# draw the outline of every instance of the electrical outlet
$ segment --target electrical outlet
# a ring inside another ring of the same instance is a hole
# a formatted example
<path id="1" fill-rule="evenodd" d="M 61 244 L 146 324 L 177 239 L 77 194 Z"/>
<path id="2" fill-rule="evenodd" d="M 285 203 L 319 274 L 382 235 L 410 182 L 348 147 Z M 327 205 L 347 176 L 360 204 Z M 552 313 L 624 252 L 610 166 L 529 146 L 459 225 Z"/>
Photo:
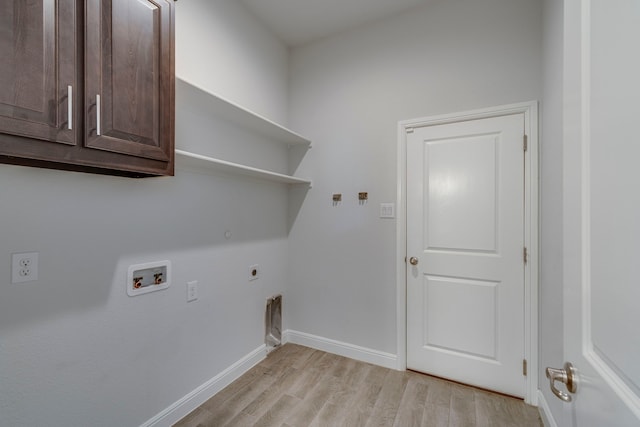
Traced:
<path id="1" fill-rule="evenodd" d="M 198 299 L 198 281 L 190 281 L 192 282 L 187 282 L 187 302 L 189 302 L 194 301 Z"/>
<path id="2" fill-rule="evenodd" d="M 248 279 L 249 281 L 253 281 L 259 279 L 260 275 L 260 270 L 259 265 L 256 264 L 251 266 L 248 269 L 248 274 L 249 272 Z"/>
<path id="3" fill-rule="evenodd" d="M 18 253 L 12 254 L 12 278 L 11 283 L 20 283 L 38 280 L 38 252 L 33 252 L 31 253 Z"/>

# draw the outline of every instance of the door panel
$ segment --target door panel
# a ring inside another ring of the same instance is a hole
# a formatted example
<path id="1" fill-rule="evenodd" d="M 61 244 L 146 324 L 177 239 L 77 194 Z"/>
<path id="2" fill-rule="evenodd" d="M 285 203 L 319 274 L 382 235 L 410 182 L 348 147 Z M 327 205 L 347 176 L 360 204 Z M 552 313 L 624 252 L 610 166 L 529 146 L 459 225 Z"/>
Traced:
<path id="1" fill-rule="evenodd" d="M 496 161 L 498 134 L 430 140 L 426 144 L 424 152 L 428 184 L 427 198 L 425 205 L 427 219 L 424 240 L 427 244 L 426 249 L 445 249 L 463 251 L 496 251 L 496 192 L 497 178 Z"/>
<path id="2" fill-rule="evenodd" d="M 636 329 L 640 322 L 640 289 L 637 278 L 640 199 L 637 187 L 640 177 L 637 160 L 640 156 L 640 146 L 637 142 L 637 113 L 640 100 L 640 57 L 629 52 L 637 50 L 637 42 L 640 38 L 640 8 L 637 1 L 621 0 L 610 2 L 583 0 L 569 0 L 566 7 L 565 24 L 568 36 L 566 67 L 565 97 L 575 101 L 566 104 L 564 150 L 571 155 L 564 158 L 564 252 L 572 256 L 565 256 L 564 269 L 565 358 L 574 365 L 578 373 L 578 386 L 572 402 L 566 405 L 564 424 L 570 426 L 640 426 L 640 342 Z"/>
<path id="3" fill-rule="evenodd" d="M 417 266 L 407 266 L 407 364 L 409 368 L 521 397 L 525 394 L 525 382 L 522 373 L 522 361 L 524 357 L 524 264 L 522 256 L 524 245 L 524 166 L 522 145 L 524 130 L 524 114 L 503 116 L 416 128 L 407 138 L 407 255 L 420 258 Z"/>
<path id="4" fill-rule="evenodd" d="M 171 53 L 171 0 L 88 0 L 87 5 L 86 58 L 86 94 L 87 112 L 86 147 L 127 154 L 152 159 L 170 161 L 172 144 L 168 141 L 172 136 L 171 109 L 172 102 Z"/>
<path id="5" fill-rule="evenodd" d="M 4 133 L 69 144 L 75 144 L 75 131 L 69 128 L 69 106 L 73 117 L 78 102 L 73 102 L 70 106 L 69 91 L 73 100 L 78 92 L 75 73 L 76 65 L 76 41 L 75 37 L 76 21 L 75 0 L 39 0 L 35 1 L 5 0 L 0 3 L 0 59 L 0 130 Z M 71 128 L 75 121 L 71 120 Z"/>
<path id="6" fill-rule="evenodd" d="M 621 339 L 620 332 L 625 330 L 629 324 L 640 324 L 640 313 L 635 302 L 640 301 L 640 287 L 635 285 L 638 279 L 636 259 L 638 254 L 637 238 L 640 234 L 640 195 L 637 190 L 637 184 L 640 180 L 637 163 L 640 153 L 640 147 L 632 141 L 637 140 L 637 116 L 640 88 L 637 79 L 640 74 L 640 61 L 635 54 L 630 59 L 626 49 L 635 46 L 627 37 L 640 41 L 640 6 L 638 2 L 620 1 L 616 7 L 600 2 L 593 2 L 592 59 L 590 89 L 593 101 L 590 105 L 590 169 L 591 179 L 589 183 L 591 244 L 589 249 L 592 261 L 590 275 L 592 299 L 591 312 L 592 323 L 591 336 L 594 351 L 638 397 L 640 393 L 640 338 L 633 340 Z M 635 344 L 634 352 L 629 352 L 631 343 Z M 615 207 L 613 215 L 610 207 Z"/>
<path id="7" fill-rule="evenodd" d="M 425 310 L 423 346 L 437 348 L 489 359 L 496 360 L 496 326 L 498 317 L 497 308 L 497 290 L 500 282 L 494 282 L 462 279 L 453 277 L 425 276 L 424 304 Z M 444 328 L 440 325 L 460 325 L 456 328 Z"/>
<path id="8" fill-rule="evenodd" d="M 113 43 L 111 53 L 111 69 L 103 62 L 103 75 L 111 75 L 114 84 L 103 87 L 104 105 L 112 108 L 106 108 L 103 123 L 117 138 L 126 139 L 128 135 L 134 135 L 139 138 L 137 142 L 149 145 L 158 145 L 159 121 L 159 80 L 161 65 L 160 61 L 162 48 L 160 13 L 158 6 L 146 0 L 112 2 Z M 117 100 L 127 101 L 117 104 Z"/>

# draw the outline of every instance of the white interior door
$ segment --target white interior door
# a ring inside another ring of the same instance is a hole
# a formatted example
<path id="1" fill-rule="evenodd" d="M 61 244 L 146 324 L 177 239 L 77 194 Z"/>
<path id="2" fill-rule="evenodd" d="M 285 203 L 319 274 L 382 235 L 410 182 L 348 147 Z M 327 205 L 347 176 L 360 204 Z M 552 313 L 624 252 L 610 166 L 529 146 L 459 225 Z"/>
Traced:
<path id="1" fill-rule="evenodd" d="M 640 110 L 640 56 L 637 51 L 640 38 L 640 3 L 636 0 L 566 0 L 565 5 L 565 136 L 564 227 L 564 310 L 565 358 L 576 367 L 578 381 L 576 394 L 567 394 L 573 401 L 566 404 L 564 426 L 640 426 L 640 283 L 638 279 L 640 224 L 640 142 L 637 123 Z M 566 393 L 564 386 L 556 382 L 557 389 Z"/>
<path id="2" fill-rule="evenodd" d="M 523 374 L 523 362 L 525 351 L 524 324 L 524 283 L 525 273 L 524 248 L 525 194 L 523 141 L 525 125 L 524 113 L 420 127 L 407 136 L 407 255 L 410 259 L 407 265 L 407 367 L 416 370 L 520 397 L 525 396 L 525 380 Z"/>

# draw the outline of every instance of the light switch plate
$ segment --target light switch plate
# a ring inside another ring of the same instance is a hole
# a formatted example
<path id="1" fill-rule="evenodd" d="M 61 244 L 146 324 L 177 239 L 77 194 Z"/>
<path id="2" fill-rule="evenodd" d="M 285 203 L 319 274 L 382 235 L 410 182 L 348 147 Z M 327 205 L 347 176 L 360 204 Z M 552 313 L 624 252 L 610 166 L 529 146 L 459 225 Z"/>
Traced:
<path id="1" fill-rule="evenodd" d="M 395 218 L 395 207 L 394 203 L 381 203 L 380 206 L 380 218 Z"/>
<path id="2" fill-rule="evenodd" d="M 187 302 L 189 302 L 194 301 L 198 299 L 198 281 L 189 281 L 191 282 L 187 282 Z"/>

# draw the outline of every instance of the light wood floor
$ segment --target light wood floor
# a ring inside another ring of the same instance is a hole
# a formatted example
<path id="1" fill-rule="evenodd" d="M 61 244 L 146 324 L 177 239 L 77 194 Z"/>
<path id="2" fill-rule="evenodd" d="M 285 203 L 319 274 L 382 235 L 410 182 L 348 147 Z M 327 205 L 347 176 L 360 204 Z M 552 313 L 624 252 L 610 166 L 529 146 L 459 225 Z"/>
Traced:
<path id="1" fill-rule="evenodd" d="M 287 344 L 268 355 L 266 359 L 176 424 L 175 427 L 243 426 L 269 426 L 288 427 L 311 426 L 343 426 L 347 427 L 366 426 L 443 426 L 470 427 L 474 426 L 509 427 L 519 426 L 538 427 L 542 425 L 536 408 L 525 404 L 521 400 L 496 394 L 410 371 L 402 372 L 388 369 L 293 344 Z"/>

